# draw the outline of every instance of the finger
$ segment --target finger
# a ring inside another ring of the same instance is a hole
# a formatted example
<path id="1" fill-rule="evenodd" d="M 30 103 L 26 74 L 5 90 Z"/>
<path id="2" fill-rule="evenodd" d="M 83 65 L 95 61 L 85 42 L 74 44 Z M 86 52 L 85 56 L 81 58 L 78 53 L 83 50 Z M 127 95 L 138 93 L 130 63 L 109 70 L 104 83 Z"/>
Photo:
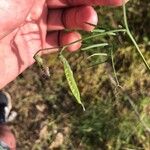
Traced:
<path id="1" fill-rule="evenodd" d="M 14 136 L 9 127 L 3 124 L 1 124 L 0 127 L 0 140 L 6 143 L 8 144 L 6 145 L 8 145 L 10 149 L 16 149 L 16 141 Z"/>
<path id="2" fill-rule="evenodd" d="M 57 8 L 71 6 L 87 5 L 91 5 L 92 6 L 96 5 L 103 6 L 119 6 L 123 4 L 123 0 L 51 0 L 47 0 L 47 3 L 50 8 Z M 124 0 L 126 2 L 129 0 Z"/>
<path id="3" fill-rule="evenodd" d="M 70 50 L 68 51 L 73 52 L 77 50 L 81 47 L 81 41 L 77 42 L 73 44 L 69 45 L 68 44 L 72 43 L 80 39 L 81 39 L 81 35 L 77 32 L 66 32 L 62 31 L 60 32 L 52 32 L 48 33 L 46 41 L 47 42 L 46 47 L 50 48 L 50 51 L 48 50 L 47 52 L 54 52 L 59 50 L 59 47 L 61 47 L 65 45 L 68 45 L 67 50 Z M 53 48 L 55 49 L 52 49 Z"/>
<path id="4" fill-rule="evenodd" d="M 58 51 L 59 47 L 59 43 L 58 39 L 59 35 L 59 32 L 50 32 L 47 34 L 46 41 L 46 50 L 48 47 L 48 50 L 47 51 L 43 51 L 43 53 L 49 53 Z"/>
<path id="5" fill-rule="evenodd" d="M 48 21 L 48 29 L 49 31 L 58 30 L 62 30 L 66 28 L 69 29 L 76 29 L 88 31 L 92 31 L 94 28 L 95 27 L 88 24 L 86 23 L 90 23 L 96 25 L 97 25 L 98 19 L 98 17 L 96 11 L 92 8 L 94 7 L 88 6 L 81 6 L 79 7 L 70 8 L 62 9 L 55 9 L 49 10 Z"/>
<path id="6" fill-rule="evenodd" d="M 70 50 L 68 51 L 73 52 L 77 50 L 81 47 L 81 41 L 77 41 L 80 40 L 81 40 L 81 35 L 77 32 L 72 32 L 66 33 L 68 32 L 64 33 L 66 32 L 61 32 L 60 35 L 60 44 L 61 46 L 68 45 L 67 50 Z"/>

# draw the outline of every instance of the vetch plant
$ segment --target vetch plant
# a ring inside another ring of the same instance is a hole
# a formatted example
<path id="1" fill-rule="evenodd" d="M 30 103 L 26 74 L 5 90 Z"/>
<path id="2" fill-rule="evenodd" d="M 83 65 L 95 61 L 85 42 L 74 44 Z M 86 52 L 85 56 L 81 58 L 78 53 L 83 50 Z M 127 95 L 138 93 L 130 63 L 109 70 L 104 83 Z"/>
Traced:
<path id="1" fill-rule="evenodd" d="M 38 64 L 41 69 L 44 70 L 47 75 L 50 76 L 49 70 L 48 66 L 45 66 L 44 63 L 43 59 L 39 54 L 39 52 L 54 49 L 56 48 L 59 49 L 58 55 L 57 55 L 59 59 L 62 63 L 64 67 L 64 70 L 67 81 L 72 93 L 76 99 L 79 104 L 83 107 L 83 110 L 85 110 L 84 106 L 81 100 L 80 93 L 72 71 L 70 66 L 67 60 L 63 54 L 63 51 L 69 47 L 67 46 L 69 46 L 78 42 L 85 41 L 98 37 L 105 36 L 116 36 L 118 32 L 119 33 L 121 32 L 127 35 L 131 40 L 141 58 L 148 70 L 150 71 L 150 67 L 147 62 L 142 53 L 139 47 L 131 33 L 129 29 L 127 18 L 125 1 L 123 0 L 123 8 L 124 28 L 121 28 L 107 31 L 102 29 L 98 29 L 98 28 L 93 31 L 93 35 L 83 38 L 71 43 L 60 47 L 50 48 L 41 49 L 35 54 L 34 58 Z M 82 51 L 87 51 L 92 49 L 97 48 L 108 46 L 112 47 L 107 43 L 97 43 L 99 44 L 95 44 L 85 47 L 81 48 Z M 94 56 L 105 57 L 110 56 L 112 59 L 113 62 L 112 52 L 112 50 L 110 54 L 106 53 L 94 53 L 88 57 L 86 58 L 88 59 L 96 57 Z M 117 84 L 118 87 L 119 85 L 119 83 L 116 77 Z M 85 23 L 92 26 L 94 26 L 93 25 L 89 23 Z M 113 66 L 114 71 L 115 70 L 114 65 L 112 62 Z M 115 75 L 116 76 L 116 73 Z"/>

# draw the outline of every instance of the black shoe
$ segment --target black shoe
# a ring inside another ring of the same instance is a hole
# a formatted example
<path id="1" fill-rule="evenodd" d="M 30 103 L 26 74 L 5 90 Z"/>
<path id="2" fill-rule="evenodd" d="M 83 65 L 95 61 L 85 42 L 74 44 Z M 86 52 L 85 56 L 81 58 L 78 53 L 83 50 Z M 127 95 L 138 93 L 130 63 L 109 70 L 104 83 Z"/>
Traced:
<path id="1" fill-rule="evenodd" d="M 0 91 L 0 124 L 5 123 L 10 112 L 11 108 L 12 104 L 11 106 L 11 99 L 8 93 Z"/>

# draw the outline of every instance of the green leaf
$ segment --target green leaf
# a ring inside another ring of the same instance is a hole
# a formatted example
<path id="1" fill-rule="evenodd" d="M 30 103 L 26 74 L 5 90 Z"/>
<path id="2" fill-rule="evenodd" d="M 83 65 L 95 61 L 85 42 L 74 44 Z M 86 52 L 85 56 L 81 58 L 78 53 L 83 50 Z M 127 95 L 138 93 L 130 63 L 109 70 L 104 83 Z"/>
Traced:
<path id="1" fill-rule="evenodd" d="M 101 47 L 108 46 L 108 43 L 99 43 L 101 44 L 97 44 L 91 45 L 87 47 L 80 49 L 84 51 L 89 50 L 95 48 Z"/>
<path id="2" fill-rule="evenodd" d="M 102 33 L 107 31 L 103 29 L 102 29 L 95 29 L 91 32 L 96 33 Z"/>
<path id="3" fill-rule="evenodd" d="M 95 53 L 86 58 L 88 59 L 95 56 L 103 56 L 107 57 L 109 55 L 106 53 Z"/>

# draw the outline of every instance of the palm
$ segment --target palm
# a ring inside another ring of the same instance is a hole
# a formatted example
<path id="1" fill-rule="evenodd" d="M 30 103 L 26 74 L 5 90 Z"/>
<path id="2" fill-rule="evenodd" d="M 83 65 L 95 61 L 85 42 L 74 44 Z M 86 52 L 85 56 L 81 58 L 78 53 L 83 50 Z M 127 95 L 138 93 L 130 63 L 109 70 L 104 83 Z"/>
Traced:
<path id="1" fill-rule="evenodd" d="M 0 66 L 4 66 L 6 68 L 0 68 L 4 70 L 0 74 L 1 77 L 7 76 L 7 80 L 11 80 L 16 77 L 16 74 L 20 74 L 24 69 L 33 63 L 33 56 L 37 50 L 43 47 L 44 47 L 46 34 L 46 18 L 47 14 L 45 6 L 45 0 L 41 0 L 40 2 L 36 0 L 32 8 L 29 12 L 28 15 L 25 13 L 23 15 L 18 21 L 20 25 L 19 25 L 12 33 L 10 29 L 10 33 L 6 36 L 0 41 L 1 52 L 1 56 L 3 53 L 4 57 L 0 57 L 4 59 L 3 62 L 1 59 L 0 63 L 4 63 L 0 65 Z M 20 19 L 25 18 L 25 21 Z M 4 83 L 0 83 L 1 86 Z M 6 57 L 8 58 L 6 60 L 5 57 Z M 4 79 L 3 82 L 5 82 Z"/>
<path id="2" fill-rule="evenodd" d="M 15 77 L 19 74 L 34 62 L 33 57 L 36 52 L 40 49 L 46 47 L 55 47 L 59 45 L 64 45 L 77 40 L 81 38 L 80 34 L 76 32 L 66 33 L 62 31 L 66 28 L 71 29 L 77 29 L 89 31 L 93 30 L 93 26 L 84 23 L 87 22 L 97 25 L 97 15 L 93 8 L 88 5 L 120 5 L 123 0 L 113 0 L 109 1 L 97 0 L 93 2 L 93 0 L 82 1 L 78 0 L 77 1 L 61 0 L 10 0 L 12 1 L 1 0 L 0 5 L 0 46 L 1 50 L 0 57 L 0 88 L 4 87 L 6 84 L 15 79 Z M 78 43 L 69 47 L 70 51 L 74 51 L 78 49 L 81 45 L 81 43 Z M 48 5 L 49 9 L 47 14 L 47 8 L 46 4 Z M 73 4 L 76 7 L 68 7 Z M 47 30 L 51 31 L 47 35 Z M 61 30 L 61 32 L 57 32 Z M 82 4 L 82 6 L 79 5 Z"/>

